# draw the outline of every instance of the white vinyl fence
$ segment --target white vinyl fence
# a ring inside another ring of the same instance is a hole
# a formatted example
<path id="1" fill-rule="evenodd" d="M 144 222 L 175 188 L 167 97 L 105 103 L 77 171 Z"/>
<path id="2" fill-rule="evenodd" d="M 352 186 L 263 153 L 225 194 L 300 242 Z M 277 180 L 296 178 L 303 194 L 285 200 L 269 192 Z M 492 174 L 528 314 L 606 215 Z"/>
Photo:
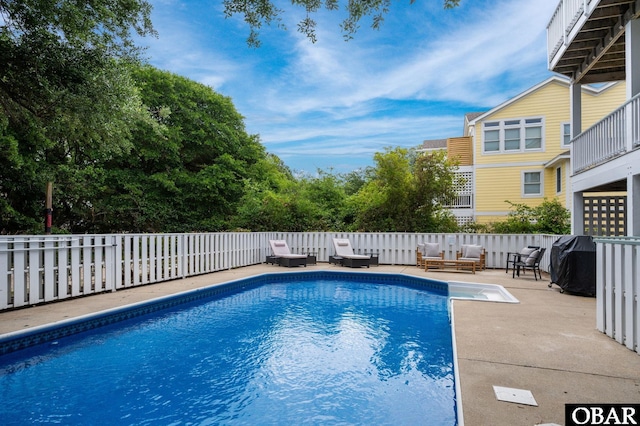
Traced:
<path id="1" fill-rule="evenodd" d="M 597 329 L 634 351 L 640 353 L 640 237 L 617 237 L 609 239 L 596 239 L 597 274 L 596 283 Z"/>
<path id="2" fill-rule="evenodd" d="M 545 235 L 441 234 L 393 233 L 328 233 L 322 232 L 288 233 L 259 233 L 128 234 L 41 236 L 0 236 L 0 310 L 16 308 L 176 279 L 262 263 L 270 252 L 269 239 L 285 239 L 294 252 L 316 254 L 318 262 L 326 262 L 333 253 L 332 239 L 337 237 L 350 239 L 354 248 L 361 253 L 378 253 L 380 264 L 405 265 L 415 264 L 417 243 L 438 242 L 445 252 L 445 257 L 455 259 L 455 253 L 462 244 L 481 244 L 487 251 L 486 263 L 488 268 L 504 268 L 508 251 L 519 251 L 523 246 L 532 245 L 547 247 L 546 259 L 542 264 L 542 269 L 548 269 L 548 253 L 557 236 Z"/>

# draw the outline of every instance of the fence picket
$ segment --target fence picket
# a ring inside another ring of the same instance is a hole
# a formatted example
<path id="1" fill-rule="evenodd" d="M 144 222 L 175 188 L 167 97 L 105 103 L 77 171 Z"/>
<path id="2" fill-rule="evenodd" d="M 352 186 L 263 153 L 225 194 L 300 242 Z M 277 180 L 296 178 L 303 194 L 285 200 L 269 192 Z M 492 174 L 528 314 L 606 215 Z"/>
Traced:
<path id="1" fill-rule="evenodd" d="M 40 243 L 29 239 L 29 254 L 28 258 L 29 262 L 28 271 L 29 278 L 28 301 L 29 304 L 36 304 L 42 302 L 41 293 L 41 284 L 42 264 L 41 260 L 42 256 L 42 252 L 40 249 Z"/>
<path id="2" fill-rule="evenodd" d="M 9 254 L 9 242 L 5 240 L 0 240 L 0 311 L 8 308 L 12 303 L 12 273 L 12 269 L 9 263 L 10 258 Z"/>
<path id="3" fill-rule="evenodd" d="M 25 246 L 24 240 L 20 239 L 16 239 L 13 244 L 14 268 L 13 279 L 14 277 L 13 296 L 13 307 L 21 307 L 28 304 L 26 297 L 27 293 L 27 280 L 26 280 L 28 268 L 27 269 Z"/>
<path id="4" fill-rule="evenodd" d="M 378 252 L 380 264 L 408 265 L 415 264 L 417 243 L 437 242 L 445 253 L 446 258 L 453 259 L 462 244 L 481 244 L 487 252 L 486 264 L 490 268 L 505 268 L 506 252 L 518 251 L 529 244 L 547 248 L 541 268 L 548 271 L 551 248 L 558 236 L 550 235 L 439 234 L 399 233 L 265 232 L 261 233 L 156 234 L 81 235 L 69 236 L 12 236 L 0 237 L 0 310 L 75 297 L 211 272 L 262 263 L 270 252 L 269 239 L 285 239 L 294 251 L 301 253 L 316 253 L 318 262 L 326 262 L 334 252 L 332 238 L 349 238 L 357 252 Z M 597 328 L 636 352 L 640 351 L 640 325 L 637 320 L 640 316 L 640 239 L 631 237 L 626 239 L 617 237 L 613 240 L 597 239 L 596 314 Z"/>

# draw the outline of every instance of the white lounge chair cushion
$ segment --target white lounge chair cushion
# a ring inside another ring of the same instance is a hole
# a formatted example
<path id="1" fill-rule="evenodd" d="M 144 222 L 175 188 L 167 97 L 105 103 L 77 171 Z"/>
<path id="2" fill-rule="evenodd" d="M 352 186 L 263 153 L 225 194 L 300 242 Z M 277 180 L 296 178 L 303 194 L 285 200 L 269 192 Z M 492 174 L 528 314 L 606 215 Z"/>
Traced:
<path id="1" fill-rule="evenodd" d="M 425 244 L 421 244 L 420 242 L 417 246 L 417 249 L 419 253 L 423 256 L 427 255 L 426 254 L 425 248 Z"/>
<path id="2" fill-rule="evenodd" d="M 336 256 L 352 259 L 369 259 L 372 257 L 368 255 L 358 255 L 354 254 L 354 253 L 349 240 L 347 239 L 333 239 Z"/>
<path id="3" fill-rule="evenodd" d="M 369 255 L 359 255 L 353 254 L 351 255 L 341 256 L 350 259 L 369 259 L 372 257 Z"/>
<path id="4" fill-rule="evenodd" d="M 438 243 L 425 243 L 424 246 L 425 251 L 424 249 L 423 255 L 427 257 L 440 257 L 440 247 Z"/>
<path id="5" fill-rule="evenodd" d="M 274 256 L 293 259 L 298 258 L 306 258 L 308 255 L 296 254 L 292 254 L 285 240 L 270 240 L 272 251 Z"/>

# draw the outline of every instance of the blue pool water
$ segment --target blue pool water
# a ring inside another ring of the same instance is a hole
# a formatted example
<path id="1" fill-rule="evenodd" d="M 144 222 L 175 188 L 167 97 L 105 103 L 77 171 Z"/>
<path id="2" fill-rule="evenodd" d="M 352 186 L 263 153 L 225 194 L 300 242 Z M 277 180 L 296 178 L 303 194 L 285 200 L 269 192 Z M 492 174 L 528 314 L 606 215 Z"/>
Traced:
<path id="1" fill-rule="evenodd" d="M 0 357 L 0 418 L 3 424 L 176 424 L 282 424 L 453 425 L 457 424 L 452 341 L 446 293 L 381 282 L 350 281 L 338 278 L 317 280 L 299 279 L 288 282 L 270 282 L 187 303 L 17 351 Z"/>

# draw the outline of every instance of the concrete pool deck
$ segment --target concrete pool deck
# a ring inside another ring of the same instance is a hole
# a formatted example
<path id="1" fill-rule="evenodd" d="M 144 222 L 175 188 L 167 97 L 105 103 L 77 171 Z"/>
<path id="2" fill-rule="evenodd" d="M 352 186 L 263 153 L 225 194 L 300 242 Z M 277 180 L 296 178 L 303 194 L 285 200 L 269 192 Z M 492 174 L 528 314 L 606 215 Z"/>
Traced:
<path id="1" fill-rule="evenodd" d="M 488 270 L 471 274 L 463 272 L 426 272 L 414 266 L 381 266 L 368 269 L 352 269 L 321 263 L 306 270 L 334 269 L 365 273 L 370 272 L 400 273 L 447 281 L 462 281 L 502 285 L 519 300 L 518 304 L 454 300 L 454 318 L 463 415 L 466 425 L 513 426 L 547 424 L 564 425 L 564 406 L 568 403 L 640 403 L 640 356 L 596 330 L 595 299 L 560 293 L 558 287 L 548 288 L 549 278 L 544 274 L 542 280 L 535 281 L 531 273 L 514 279 L 503 270 Z M 171 294 L 263 273 L 282 272 L 294 270 L 271 265 L 257 265 L 86 297 L 0 313 L 0 334 L 11 332 Z M 532 391 L 538 407 L 496 400 L 493 385 Z"/>

